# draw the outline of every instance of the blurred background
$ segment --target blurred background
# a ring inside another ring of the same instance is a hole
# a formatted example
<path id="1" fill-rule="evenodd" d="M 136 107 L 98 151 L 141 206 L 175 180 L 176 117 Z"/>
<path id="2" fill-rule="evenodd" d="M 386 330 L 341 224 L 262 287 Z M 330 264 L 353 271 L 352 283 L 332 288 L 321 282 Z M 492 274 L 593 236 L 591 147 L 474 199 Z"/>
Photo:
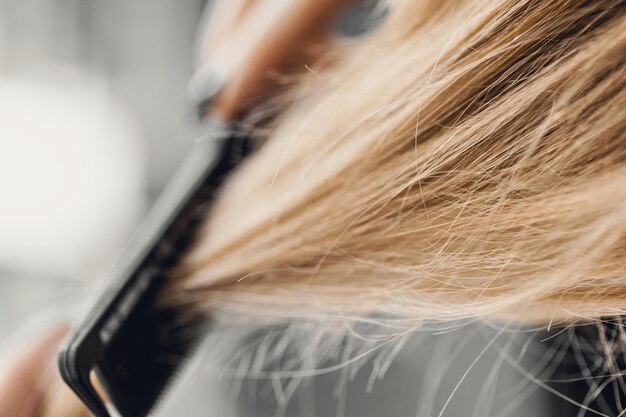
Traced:
<path id="1" fill-rule="evenodd" d="M 7 355 L 15 344 L 48 323 L 76 316 L 102 281 L 124 244 L 189 148 L 193 129 L 185 99 L 186 83 L 192 73 L 199 24 L 205 5 L 204 0 L 0 0 L 0 186 L 2 198 L 0 213 L 0 354 Z M 532 368 L 542 355 L 528 348 L 529 335 L 508 335 L 477 323 L 446 334 L 424 333 L 410 339 L 382 380 L 370 381 L 374 364 L 368 363 L 344 385 L 340 372 L 328 373 L 300 386 L 286 408 L 278 406 L 280 396 L 271 385 L 240 383 L 221 376 L 225 364 L 198 357 L 159 412 L 161 416 L 321 416 L 552 416 L 553 399 L 535 383 L 522 365 Z M 513 347 L 524 354 L 510 361 L 502 352 Z"/>

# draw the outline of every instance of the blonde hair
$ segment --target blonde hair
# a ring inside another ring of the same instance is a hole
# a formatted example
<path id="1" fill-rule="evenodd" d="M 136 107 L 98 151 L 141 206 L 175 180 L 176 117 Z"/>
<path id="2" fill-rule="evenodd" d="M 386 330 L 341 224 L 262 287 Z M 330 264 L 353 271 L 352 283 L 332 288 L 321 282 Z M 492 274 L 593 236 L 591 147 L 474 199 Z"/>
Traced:
<path id="1" fill-rule="evenodd" d="M 400 0 L 394 3 L 385 22 L 372 33 L 336 50 L 334 59 L 314 67 L 293 94 L 297 97 L 274 128 L 265 145 L 234 174 L 223 189 L 199 241 L 175 279 L 177 296 L 203 310 L 253 322 L 275 322 L 301 316 L 363 320 L 373 316 L 397 335 L 427 322 L 489 316 L 544 324 L 624 314 L 626 306 L 626 0 L 503 0 L 475 1 Z"/>

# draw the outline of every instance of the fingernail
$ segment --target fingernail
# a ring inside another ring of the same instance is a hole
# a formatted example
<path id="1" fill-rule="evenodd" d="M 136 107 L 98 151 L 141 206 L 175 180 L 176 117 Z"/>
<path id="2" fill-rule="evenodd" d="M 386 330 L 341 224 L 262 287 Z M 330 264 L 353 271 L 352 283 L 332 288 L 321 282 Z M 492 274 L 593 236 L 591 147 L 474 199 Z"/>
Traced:
<path id="1" fill-rule="evenodd" d="M 193 75 L 188 84 L 188 98 L 195 107 L 198 113 L 198 117 L 202 118 L 206 115 L 209 108 L 215 97 L 222 88 L 225 83 L 225 73 L 224 69 L 217 65 L 213 64 L 206 64 Z"/>

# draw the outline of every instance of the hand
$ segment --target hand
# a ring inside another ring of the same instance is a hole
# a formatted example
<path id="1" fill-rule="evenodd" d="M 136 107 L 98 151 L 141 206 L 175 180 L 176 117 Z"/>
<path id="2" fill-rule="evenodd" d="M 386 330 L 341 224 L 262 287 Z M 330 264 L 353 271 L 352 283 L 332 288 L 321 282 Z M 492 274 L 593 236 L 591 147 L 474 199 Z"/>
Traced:
<path id="1" fill-rule="evenodd" d="M 203 44 L 202 61 L 215 67 L 225 78 L 226 84 L 212 104 L 212 110 L 224 119 L 230 119 L 238 114 L 272 87 L 272 75 L 290 68 L 297 68 L 301 70 L 329 47 L 330 33 L 330 26 L 337 13 L 355 0 L 217 0 Z"/>
<path id="2" fill-rule="evenodd" d="M 86 417 L 90 415 L 71 391 L 61 379 L 56 367 L 56 354 L 58 346 L 67 332 L 67 328 L 62 326 L 50 330 L 41 335 L 18 354 L 12 357 L 9 363 L 0 368 L 0 417 Z"/>

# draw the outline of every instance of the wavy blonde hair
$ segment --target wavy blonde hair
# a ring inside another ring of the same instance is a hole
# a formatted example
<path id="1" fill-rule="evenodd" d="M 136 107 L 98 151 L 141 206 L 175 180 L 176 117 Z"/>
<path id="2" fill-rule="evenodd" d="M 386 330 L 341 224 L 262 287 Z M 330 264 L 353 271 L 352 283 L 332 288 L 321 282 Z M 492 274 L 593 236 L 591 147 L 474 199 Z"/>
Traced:
<path id="1" fill-rule="evenodd" d="M 314 66 L 294 93 L 297 99 L 281 117 L 264 146 L 235 173 L 223 189 L 203 235 L 176 278 L 177 294 L 201 309 L 250 321 L 274 322 L 298 316 L 363 320 L 375 316 L 394 333 L 412 329 L 426 322 L 477 317 L 496 317 L 543 324 L 624 314 L 626 302 L 626 0 L 496 0 L 474 1 L 400 0 L 393 3 L 386 21 L 370 34 L 338 49 L 330 64 Z"/>

